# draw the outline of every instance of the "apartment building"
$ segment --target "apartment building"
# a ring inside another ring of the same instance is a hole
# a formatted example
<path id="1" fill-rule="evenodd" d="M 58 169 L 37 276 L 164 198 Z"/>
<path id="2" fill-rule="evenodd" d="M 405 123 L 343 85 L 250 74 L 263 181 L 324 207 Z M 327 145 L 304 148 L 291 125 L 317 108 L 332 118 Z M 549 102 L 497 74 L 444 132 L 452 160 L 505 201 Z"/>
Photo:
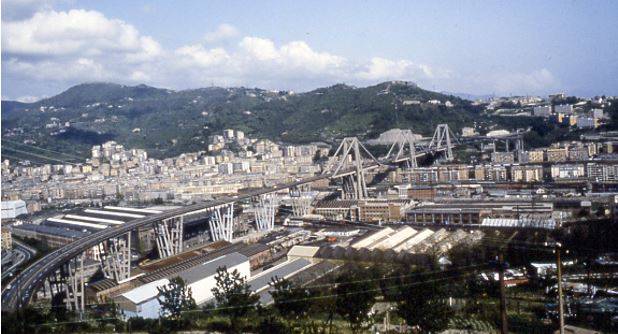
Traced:
<path id="1" fill-rule="evenodd" d="M 542 166 L 538 165 L 530 165 L 522 166 L 516 165 L 518 166 L 512 166 L 511 171 L 511 180 L 515 182 L 537 182 L 542 181 L 543 177 L 543 170 Z"/>
<path id="2" fill-rule="evenodd" d="M 560 165 L 553 165 L 550 170 L 551 172 L 551 177 L 555 180 L 573 180 L 583 178 L 586 176 L 585 169 L 583 164 L 562 164 Z"/>

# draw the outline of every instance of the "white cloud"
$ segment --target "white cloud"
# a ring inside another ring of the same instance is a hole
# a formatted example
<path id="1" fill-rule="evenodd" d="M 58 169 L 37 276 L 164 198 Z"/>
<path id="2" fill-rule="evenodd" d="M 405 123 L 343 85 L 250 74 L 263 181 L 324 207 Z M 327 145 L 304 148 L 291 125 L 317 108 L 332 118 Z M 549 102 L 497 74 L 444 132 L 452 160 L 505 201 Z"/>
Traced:
<path id="1" fill-rule="evenodd" d="M 342 57 L 324 52 L 317 52 L 311 49 L 308 44 L 303 41 L 294 41 L 284 45 L 280 49 L 280 58 L 285 65 L 296 68 L 304 68 L 311 72 L 319 73 L 325 71 L 329 71 L 336 70 L 346 64 L 346 59 Z"/>
<path id="2" fill-rule="evenodd" d="M 255 37 L 244 37 L 240 43 L 240 47 L 245 51 L 247 55 L 254 58 L 259 61 L 264 61 L 277 59 L 279 56 L 278 51 L 272 41 L 267 39 Z"/>
<path id="3" fill-rule="evenodd" d="M 176 50 L 176 54 L 180 56 L 179 60 L 185 60 L 187 64 L 191 66 L 210 67 L 223 65 L 226 61 L 230 60 L 230 57 L 226 50 L 222 48 L 207 49 L 200 45 L 188 45 L 180 48 Z"/>
<path id="4" fill-rule="evenodd" d="M 10 73 L 18 73 L 26 77 L 41 81 L 48 80 L 80 80 L 84 81 L 105 80 L 111 79 L 110 73 L 105 70 L 103 65 L 91 59 L 85 58 L 79 58 L 60 62 L 56 61 L 42 61 L 34 63 L 23 61 L 14 58 L 7 61 L 7 68 L 10 69 Z"/>
<path id="5" fill-rule="evenodd" d="M 63 89 L 70 85 L 87 81 L 113 81 L 134 83 L 152 80 L 151 72 L 157 73 L 165 53 L 157 41 L 150 37 L 142 35 L 135 27 L 121 20 L 111 19 L 96 11 L 79 10 L 59 11 L 49 9 L 35 13 L 29 17 L 19 20 L 2 21 L 2 70 L 4 82 L 11 82 L 16 86 L 40 86 L 44 87 L 57 86 Z M 13 95 L 52 93 L 48 91 L 41 92 L 26 91 L 22 88 Z"/>
<path id="6" fill-rule="evenodd" d="M 237 37 L 239 35 L 239 31 L 233 26 L 229 24 L 224 23 L 219 25 L 215 31 L 209 32 L 205 34 L 204 39 L 207 43 L 213 43 Z"/>
<path id="7" fill-rule="evenodd" d="M 145 57 L 157 56 L 161 51 L 159 44 L 148 36 L 143 36 L 131 25 L 119 20 L 107 18 L 99 12 L 82 10 L 71 10 L 67 12 L 50 11 L 37 12 L 26 20 L 3 22 L 2 37 L 3 52 L 12 55 L 39 56 L 65 56 L 69 55 L 86 56 L 99 56 L 110 53 L 126 55 L 128 61 L 141 60 Z"/>
<path id="8" fill-rule="evenodd" d="M 436 69 L 424 64 L 417 64 L 407 60 L 391 60 L 379 57 L 374 57 L 356 76 L 362 79 L 375 81 L 378 80 L 408 79 L 410 78 L 425 79 L 448 78 L 450 74 L 448 71 L 440 69 Z"/>
<path id="9" fill-rule="evenodd" d="M 21 96 L 15 99 L 15 100 L 19 102 L 30 103 L 38 101 L 44 98 L 45 97 L 29 96 Z"/>
<path id="10" fill-rule="evenodd" d="M 244 37 L 239 44 L 239 49 L 235 56 L 245 70 L 245 72 L 250 72 L 254 69 L 260 69 L 259 73 L 262 75 L 292 77 L 296 77 L 302 75 L 323 75 L 327 76 L 336 75 L 338 71 L 343 70 L 347 60 L 343 57 L 324 52 L 320 52 L 313 50 L 305 41 L 293 41 L 277 47 L 274 42 L 268 39 L 253 37 Z M 342 71 L 341 75 L 346 75 Z"/>
<path id="11" fill-rule="evenodd" d="M 84 81 L 109 81 L 132 84 L 141 83 L 179 89 L 213 84 L 218 85 L 241 85 L 277 89 L 305 90 L 340 82 L 356 84 L 372 84 L 382 80 L 401 79 L 423 83 L 448 77 L 447 71 L 403 59 L 397 60 L 375 57 L 367 61 L 354 61 L 342 56 L 314 48 L 304 41 L 300 40 L 278 44 L 267 38 L 252 36 L 239 37 L 238 30 L 229 24 L 222 24 L 214 31 L 206 34 L 204 38 L 205 44 L 198 43 L 185 45 L 172 50 L 166 50 L 153 38 L 142 34 L 132 25 L 121 20 L 109 18 L 97 11 L 81 10 L 57 11 L 49 9 L 43 9 L 26 18 L 2 22 L 2 64 L 3 80 L 18 84 L 8 86 L 14 96 L 56 93 L 49 90 L 52 86 L 59 90 Z M 214 46 L 209 44 L 224 40 L 237 42 Z M 47 91 L 29 91 L 29 87 L 45 87 Z"/>

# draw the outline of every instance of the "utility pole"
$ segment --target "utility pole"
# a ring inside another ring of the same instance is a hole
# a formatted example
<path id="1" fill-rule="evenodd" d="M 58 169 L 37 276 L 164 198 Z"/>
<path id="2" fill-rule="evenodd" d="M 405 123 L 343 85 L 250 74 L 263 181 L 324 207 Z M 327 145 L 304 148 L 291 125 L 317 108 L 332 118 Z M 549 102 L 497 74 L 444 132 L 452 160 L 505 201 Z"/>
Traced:
<path id="1" fill-rule="evenodd" d="M 518 231 L 515 231 L 497 247 L 498 256 L 497 267 L 498 265 L 499 280 L 500 302 L 501 331 L 501 334 L 508 334 L 508 320 L 506 300 L 506 287 L 504 281 L 504 273 L 507 266 L 506 262 L 504 260 L 504 249 L 518 233 Z"/>
<path id="2" fill-rule="evenodd" d="M 555 246 L 556 259 L 557 271 L 557 278 L 558 282 L 557 284 L 558 288 L 559 308 L 559 328 L 560 334 L 564 334 L 564 304 L 563 297 L 562 282 L 562 278 L 561 247 L 561 243 L 556 243 Z"/>
<path id="3" fill-rule="evenodd" d="M 498 256 L 499 275 L 500 303 L 501 325 L 501 334 L 504 334 L 508 333 L 507 315 L 506 300 L 506 295 L 504 279 L 505 264 L 502 249 L 500 249 Z"/>

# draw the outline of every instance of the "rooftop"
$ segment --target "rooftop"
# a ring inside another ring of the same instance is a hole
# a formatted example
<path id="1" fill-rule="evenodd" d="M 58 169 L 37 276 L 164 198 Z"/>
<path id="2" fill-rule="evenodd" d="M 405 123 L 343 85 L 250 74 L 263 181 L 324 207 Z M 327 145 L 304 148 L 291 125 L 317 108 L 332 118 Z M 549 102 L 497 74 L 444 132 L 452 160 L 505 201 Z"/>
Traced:
<path id="1" fill-rule="evenodd" d="M 158 294 L 158 290 L 157 288 L 165 285 L 169 283 L 169 279 L 161 279 L 143 285 L 121 295 L 126 298 L 135 304 L 139 304 L 146 301 L 156 297 Z"/>

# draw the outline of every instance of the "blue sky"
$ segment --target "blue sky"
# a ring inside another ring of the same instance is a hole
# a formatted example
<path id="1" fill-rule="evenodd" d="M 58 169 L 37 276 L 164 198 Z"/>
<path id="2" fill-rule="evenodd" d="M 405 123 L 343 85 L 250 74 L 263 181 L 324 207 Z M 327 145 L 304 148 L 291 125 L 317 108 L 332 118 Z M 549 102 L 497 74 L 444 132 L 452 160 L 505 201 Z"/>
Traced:
<path id="1" fill-rule="evenodd" d="M 2 6 L 2 98 L 29 100 L 55 94 L 75 84 L 87 81 L 109 81 L 130 84 L 142 83 L 176 89 L 192 88 L 212 85 L 231 86 L 239 85 L 302 91 L 342 82 L 362 86 L 388 80 L 409 80 L 431 90 L 481 94 L 513 95 L 524 94 L 544 95 L 558 91 L 579 95 L 618 94 L 618 1 L 608 1 L 322 1 L 56 1 L 4 0 Z"/>

